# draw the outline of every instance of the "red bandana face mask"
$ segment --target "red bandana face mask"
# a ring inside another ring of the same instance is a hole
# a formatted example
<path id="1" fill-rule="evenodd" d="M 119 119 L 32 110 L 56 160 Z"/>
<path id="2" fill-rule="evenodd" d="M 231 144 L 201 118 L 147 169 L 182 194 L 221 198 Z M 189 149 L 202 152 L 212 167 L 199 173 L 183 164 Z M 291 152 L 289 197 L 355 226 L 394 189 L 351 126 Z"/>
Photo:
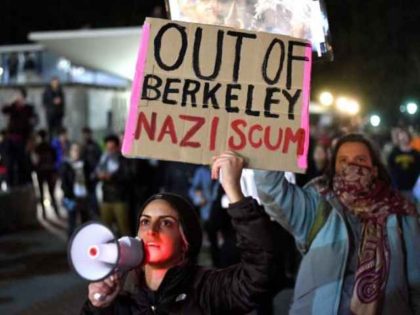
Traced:
<path id="1" fill-rule="evenodd" d="M 357 212 L 364 210 L 366 211 L 376 201 L 372 199 L 376 190 L 377 185 L 374 174 L 373 169 L 369 167 L 352 164 L 348 164 L 340 173 L 336 173 L 333 180 L 333 190 L 343 204 L 350 210 Z"/>

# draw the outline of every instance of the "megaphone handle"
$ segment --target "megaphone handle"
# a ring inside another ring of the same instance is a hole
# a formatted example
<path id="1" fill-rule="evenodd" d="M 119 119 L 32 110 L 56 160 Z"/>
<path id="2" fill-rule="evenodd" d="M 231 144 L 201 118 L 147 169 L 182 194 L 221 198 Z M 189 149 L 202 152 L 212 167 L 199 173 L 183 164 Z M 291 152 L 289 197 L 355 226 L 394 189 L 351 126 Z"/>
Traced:
<path id="1" fill-rule="evenodd" d="M 95 293 L 93 297 L 96 301 L 104 301 L 106 299 L 106 295 L 99 293 Z"/>

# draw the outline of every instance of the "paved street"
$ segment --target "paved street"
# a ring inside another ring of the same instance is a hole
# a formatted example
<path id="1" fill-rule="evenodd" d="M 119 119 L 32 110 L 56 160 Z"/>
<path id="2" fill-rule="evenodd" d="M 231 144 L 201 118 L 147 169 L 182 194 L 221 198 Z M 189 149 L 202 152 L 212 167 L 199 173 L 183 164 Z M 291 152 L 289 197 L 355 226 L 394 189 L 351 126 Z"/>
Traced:
<path id="1" fill-rule="evenodd" d="M 67 260 L 65 234 L 65 220 L 57 218 L 50 212 L 46 220 L 42 219 L 38 216 L 39 226 L 32 228 L 21 230 L 10 231 L 0 236 L 0 314 L 78 314 L 80 307 L 86 296 L 86 283 L 70 271 Z"/>

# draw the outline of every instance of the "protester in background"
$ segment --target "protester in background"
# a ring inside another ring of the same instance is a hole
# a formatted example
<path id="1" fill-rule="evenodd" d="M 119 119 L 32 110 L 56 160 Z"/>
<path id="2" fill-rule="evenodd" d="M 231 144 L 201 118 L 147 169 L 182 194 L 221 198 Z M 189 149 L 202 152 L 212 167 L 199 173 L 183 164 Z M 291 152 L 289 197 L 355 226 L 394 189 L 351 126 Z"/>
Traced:
<path id="1" fill-rule="evenodd" d="M 160 161 L 160 167 L 162 171 L 162 191 L 167 192 L 171 192 L 176 193 L 188 199 L 189 199 L 189 191 L 194 173 L 197 166 L 193 164 L 181 162 L 169 161 Z"/>
<path id="2" fill-rule="evenodd" d="M 381 153 L 382 155 L 382 160 L 386 163 L 387 163 L 388 168 L 389 157 L 394 148 L 398 145 L 398 136 L 400 129 L 399 127 L 395 127 L 391 129 L 390 136 L 385 142 L 382 147 Z"/>
<path id="3" fill-rule="evenodd" d="M 53 77 L 48 85 L 44 91 L 43 96 L 43 102 L 46 112 L 48 127 L 50 134 L 54 136 L 58 134 L 60 130 L 63 127 L 62 122 L 65 112 L 65 102 L 64 93 L 61 86 L 59 79 L 57 77 Z"/>
<path id="4" fill-rule="evenodd" d="M 212 172 L 214 177 L 218 176 L 220 169 L 223 175 L 223 186 L 231 202 L 228 211 L 237 233 L 241 252 L 241 263 L 225 269 L 212 269 L 200 267 L 196 263 L 201 246 L 202 234 L 198 217 L 194 208 L 185 198 L 175 194 L 163 193 L 152 196 L 140 210 L 138 222 L 138 236 L 144 243 L 146 262 L 131 272 L 125 284 L 133 284 L 123 289 L 123 281 L 116 273 L 104 280 L 89 284 L 88 300 L 83 307 L 82 314 L 216 314 L 246 314 L 252 310 L 263 294 L 267 292 L 272 275 L 273 257 L 274 246 L 270 231 L 270 221 L 256 201 L 251 198 L 245 198 L 240 190 L 239 179 L 244 161 L 229 152 L 215 158 Z"/>
<path id="5" fill-rule="evenodd" d="M 17 53 L 15 52 L 11 53 L 10 53 L 8 58 L 7 59 L 7 65 L 9 80 L 10 83 L 16 83 L 18 75 L 19 69 L 19 58 Z"/>
<path id="6" fill-rule="evenodd" d="M 61 182 L 63 193 L 63 204 L 68 214 L 68 236 L 70 237 L 73 233 L 77 225 L 78 216 L 80 216 L 81 222 L 82 223 L 86 222 L 91 219 L 89 213 L 88 190 L 89 184 L 90 186 L 87 165 L 81 158 L 81 149 L 79 144 L 73 143 L 71 146 L 68 158 L 64 159 L 60 171 Z"/>
<path id="7" fill-rule="evenodd" d="M 420 134 L 419 130 L 413 129 L 412 135 L 412 139 L 410 144 L 413 149 L 420 153 Z"/>
<path id="8" fill-rule="evenodd" d="M 103 200 L 100 206 L 100 215 L 103 222 L 111 228 L 113 228 L 113 223 L 115 222 L 118 230 L 118 234 L 123 235 L 129 235 L 130 233 L 129 215 L 127 205 L 125 201 L 127 197 L 127 192 L 129 183 L 127 182 L 128 176 L 128 172 L 125 159 L 120 152 L 120 142 L 118 136 L 114 135 L 110 135 L 105 138 L 105 151 L 102 155 L 99 163 L 96 169 L 96 173 L 97 177 L 102 183 Z"/>
<path id="9" fill-rule="evenodd" d="M 308 182 L 317 176 L 316 167 L 314 159 L 314 153 L 316 146 L 316 142 L 315 138 L 311 135 L 309 140 L 308 157 L 307 155 L 308 166 L 305 173 L 295 175 L 296 179 L 296 184 L 302 187 Z"/>
<path id="10" fill-rule="evenodd" d="M 1 112 L 9 118 L 5 143 L 5 162 L 7 170 L 7 183 L 9 187 L 12 187 L 31 183 L 31 168 L 29 155 L 27 151 L 27 144 L 37 120 L 37 117 L 34 110 L 34 107 L 26 102 L 26 98 L 27 94 L 25 88 L 19 88 L 16 92 L 14 101 L 9 105 L 4 105 Z"/>
<path id="11" fill-rule="evenodd" d="M 56 168 L 56 152 L 48 141 L 48 136 L 46 130 L 38 130 L 38 136 L 37 143 L 34 149 L 33 156 L 33 163 L 35 171 L 37 176 L 39 191 L 40 201 L 42 209 L 42 215 L 45 219 L 46 215 L 46 211 L 44 201 L 45 196 L 44 193 L 44 184 L 46 183 L 48 188 L 51 204 L 55 212 L 58 217 L 60 216 L 54 193 L 55 191 L 55 187 L 58 175 Z"/>
<path id="12" fill-rule="evenodd" d="M 413 189 L 420 174 L 420 153 L 413 149 L 410 144 L 411 140 L 411 136 L 407 130 L 400 129 L 397 135 L 397 144 L 390 153 L 388 160 L 388 165 L 391 175 L 394 187 L 401 191 L 402 194 L 407 198 L 414 201 Z"/>
<path id="13" fill-rule="evenodd" d="M 7 169 L 5 163 L 6 147 L 5 149 L 6 135 L 6 130 L 1 130 L 0 133 L 0 191 L 8 189 L 7 188 L 7 181 L 6 183 Z"/>
<path id="14" fill-rule="evenodd" d="M 314 181 L 304 188 L 288 183 L 282 172 L 256 171 L 255 178 L 260 199 L 268 214 L 293 234 L 298 245 L 304 254 L 296 282 L 290 314 L 411 314 L 420 312 L 420 228 L 415 206 L 405 199 L 396 191 L 392 190 L 389 176 L 372 144 L 361 134 L 349 134 L 339 139 L 334 149 L 329 169 L 324 176 Z"/>
<path id="15" fill-rule="evenodd" d="M 127 196 L 127 202 L 129 209 L 129 213 L 130 231 L 135 232 L 137 227 L 136 221 L 140 207 L 150 196 L 158 192 L 158 190 L 154 190 L 154 186 L 153 184 L 156 167 L 152 165 L 151 160 L 138 158 L 136 159 L 124 159 L 128 172 L 127 182 L 130 183 L 126 188 Z"/>
<path id="16" fill-rule="evenodd" d="M 195 171 L 189 191 L 189 196 L 195 206 L 198 207 L 201 221 L 208 240 L 210 244 L 210 250 L 213 266 L 220 267 L 220 252 L 218 241 L 218 229 L 214 227 L 218 224 L 215 222 L 210 222 L 211 213 L 214 207 L 218 206 L 216 203 L 222 204 L 219 195 L 219 191 L 220 185 L 219 181 L 212 180 L 209 166 L 199 166 Z"/>
<path id="17" fill-rule="evenodd" d="M 102 151 L 98 143 L 93 139 L 92 134 L 92 130 L 88 127 L 84 127 L 82 130 L 81 156 L 87 165 L 88 172 L 91 184 L 88 191 L 89 207 L 92 212 L 91 214 L 93 217 L 97 216 L 99 212 L 98 203 L 96 192 L 97 180 L 95 171 L 101 157 Z"/>
<path id="18" fill-rule="evenodd" d="M 51 142 L 51 145 L 54 149 L 56 153 L 56 169 L 59 170 L 64 159 L 68 157 L 69 152 L 71 143 L 68 137 L 67 129 L 65 128 L 61 128 L 58 134 L 58 136 L 53 138 Z"/>
<path id="19" fill-rule="evenodd" d="M 313 154 L 313 158 L 315 167 L 314 174 L 314 178 L 320 176 L 325 173 L 326 170 L 329 162 L 328 159 L 328 152 L 327 148 L 319 144 L 316 144 Z"/>

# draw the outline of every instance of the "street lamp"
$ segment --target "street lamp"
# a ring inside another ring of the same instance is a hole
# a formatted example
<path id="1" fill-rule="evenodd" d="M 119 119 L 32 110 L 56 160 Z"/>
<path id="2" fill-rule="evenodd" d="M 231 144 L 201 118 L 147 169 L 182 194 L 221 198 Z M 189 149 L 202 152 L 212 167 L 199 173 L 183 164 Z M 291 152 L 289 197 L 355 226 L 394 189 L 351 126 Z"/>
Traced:
<path id="1" fill-rule="evenodd" d="M 409 102 L 411 103 L 408 103 L 406 107 L 408 114 L 413 115 L 417 112 L 418 108 L 417 104 L 413 102 Z"/>
<path id="2" fill-rule="evenodd" d="M 2 76 L 4 72 L 4 70 L 1 66 L 0 68 L 0 76 Z"/>
<path id="3" fill-rule="evenodd" d="M 355 115 L 359 113 L 360 109 L 360 105 L 357 101 L 353 100 L 349 100 L 351 101 L 348 101 L 348 107 L 347 112 L 352 115 Z"/>
<path id="4" fill-rule="evenodd" d="M 381 118 L 378 115 L 374 114 L 375 115 L 371 115 L 370 119 L 370 123 L 373 127 L 377 127 L 379 126 L 381 122 Z"/>
<path id="5" fill-rule="evenodd" d="M 342 112 L 346 112 L 347 110 L 347 106 L 348 102 L 347 98 L 343 97 L 339 97 L 338 99 L 337 97 L 336 106 L 337 104 L 337 109 Z"/>
<path id="6" fill-rule="evenodd" d="M 355 115 L 359 113 L 360 109 L 360 104 L 356 101 L 352 99 L 350 99 L 346 97 L 339 97 L 336 102 L 337 109 L 342 112 L 351 115 Z"/>
<path id="7" fill-rule="evenodd" d="M 320 103 L 324 106 L 330 106 L 332 105 L 334 101 L 334 97 L 333 96 L 330 92 L 325 91 L 321 93 L 319 97 Z"/>

